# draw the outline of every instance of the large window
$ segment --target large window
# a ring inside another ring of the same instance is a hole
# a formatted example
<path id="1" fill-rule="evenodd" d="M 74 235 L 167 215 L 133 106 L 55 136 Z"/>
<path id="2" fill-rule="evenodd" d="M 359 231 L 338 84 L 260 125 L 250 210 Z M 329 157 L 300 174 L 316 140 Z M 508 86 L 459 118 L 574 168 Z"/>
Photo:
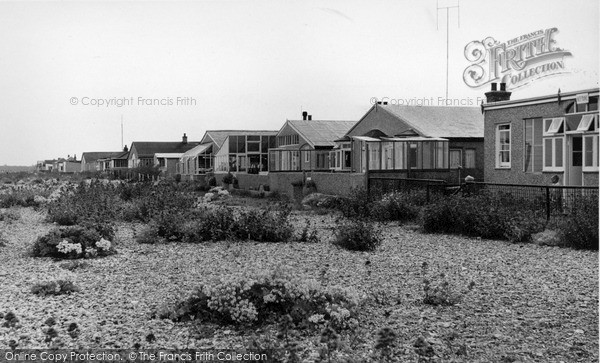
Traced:
<path id="1" fill-rule="evenodd" d="M 297 134 L 293 134 L 295 135 L 291 135 L 279 136 L 277 141 L 279 147 L 289 145 L 298 145 L 299 143 L 299 135 Z"/>
<path id="2" fill-rule="evenodd" d="M 450 168 L 452 169 L 456 169 L 460 166 L 462 166 L 462 150 L 460 149 L 450 149 L 449 153 L 450 161 Z"/>
<path id="3" fill-rule="evenodd" d="M 600 136 L 596 135 L 583 136 L 583 171 L 598 171 L 599 169 L 598 153 L 599 147 L 599 137 Z"/>
<path id="4" fill-rule="evenodd" d="M 543 162 L 544 164 L 543 171 L 564 171 L 563 155 L 564 137 L 556 137 L 552 138 L 544 138 L 544 158 Z"/>
<path id="5" fill-rule="evenodd" d="M 465 150 L 465 163 L 464 167 L 467 169 L 471 169 L 476 168 L 475 155 L 475 149 L 470 148 Z"/>
<path id="6" fill-rule="evenodd" d="M 511 133 L 510 124 L 505 124 L 503 125 L 498 125 L 496 131 L 496 168 L 511 168 Z"/>
<path id="7" fill-rule="evenodd" d="M 543 128 L 543 121 L 540 117 L 536 119 L 526 119 L 524 122 L 524 151 L 523 155 L 524 159 L 524 172 L 531 173 L 541 172 L 543 168 L 543 144 L 542 140 Z"/>

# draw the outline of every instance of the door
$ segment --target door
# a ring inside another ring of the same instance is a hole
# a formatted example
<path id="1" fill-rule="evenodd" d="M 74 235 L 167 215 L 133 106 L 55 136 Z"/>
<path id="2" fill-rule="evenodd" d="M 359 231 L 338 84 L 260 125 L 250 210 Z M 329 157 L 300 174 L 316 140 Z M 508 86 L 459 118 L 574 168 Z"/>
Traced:
<path id="1" fill-rule="evenodd" d="M 573 186 L 581 186 L 583 183 L 582 171 L 583 159 L 583 139 L 581 135 L 573 135 L 568 137 L 568 158 L 567 171 L 568 185 Z"/>

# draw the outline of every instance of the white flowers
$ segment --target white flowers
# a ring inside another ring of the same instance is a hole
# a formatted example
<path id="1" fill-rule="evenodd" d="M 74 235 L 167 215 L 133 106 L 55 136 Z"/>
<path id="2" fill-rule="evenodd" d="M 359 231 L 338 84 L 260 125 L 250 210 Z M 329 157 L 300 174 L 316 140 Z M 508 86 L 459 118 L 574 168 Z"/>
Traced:
<path id="1" fill-rule="evenodd" d="M 57 250 L 62 253 L 67 255 L 71 253 L 75 251 L 76 255 L 80 255 L 82 252 L 82 248 L 81 244 L 77 243 L 70 243 L 68 240 L 64 239 L 57 246 Z"/>
<path id="2" fill-rule="evenodd" d="M 101 238 L 100 241 L 96 242 L 96 247 L 101 250 L 105 251 L 105 252 L 110 250 L 111 246 L 111 242 L 110 241 L 103 238 Z"/>

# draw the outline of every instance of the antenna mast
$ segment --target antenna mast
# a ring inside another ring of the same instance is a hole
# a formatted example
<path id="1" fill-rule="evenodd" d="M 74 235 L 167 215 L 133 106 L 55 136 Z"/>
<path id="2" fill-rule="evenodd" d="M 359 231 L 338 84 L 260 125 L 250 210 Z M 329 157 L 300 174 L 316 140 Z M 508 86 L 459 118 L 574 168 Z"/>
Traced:
<path id="1" fill-rule="evenodd" d="M 449 69 L 449 13 L 450 9 L 455 8 L 457 9 L 457 25 L 460 29 L 460 0 L 458 0 L 457 5 L 451 6 L 445 6 L 439 7 L 439 0 L 436 2 L 437 8 L 436 14 L 437 18 L 436 27 L 439 31 L 439 10 L 446 10 L 446 31 L 447 35 L 446 40 L 446 80 L 445 99 L 445 103 L 447 103 L 448 97 L 448 81 L 449 73 L 448 75 Z"/>
<path id="2" fill-rule="evenodd" d="M 123 115 L 121 115 L 121 150 L 125 149 L 124 148 L 123 141 Z"/>

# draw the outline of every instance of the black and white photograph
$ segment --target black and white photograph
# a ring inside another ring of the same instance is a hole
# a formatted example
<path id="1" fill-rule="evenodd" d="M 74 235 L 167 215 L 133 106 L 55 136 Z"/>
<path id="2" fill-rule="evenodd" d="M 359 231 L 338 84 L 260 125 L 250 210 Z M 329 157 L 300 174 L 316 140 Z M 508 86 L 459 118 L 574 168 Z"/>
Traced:
<path id="1" fill-rule="evenodd" d="M 596 0 L 294 0 L 32 1 L 0 0 L 0 362 L 169 362 L 360 363 L 435 362 L 562 363 L 599 361 L 599 141 L 600 3 Z"/>

